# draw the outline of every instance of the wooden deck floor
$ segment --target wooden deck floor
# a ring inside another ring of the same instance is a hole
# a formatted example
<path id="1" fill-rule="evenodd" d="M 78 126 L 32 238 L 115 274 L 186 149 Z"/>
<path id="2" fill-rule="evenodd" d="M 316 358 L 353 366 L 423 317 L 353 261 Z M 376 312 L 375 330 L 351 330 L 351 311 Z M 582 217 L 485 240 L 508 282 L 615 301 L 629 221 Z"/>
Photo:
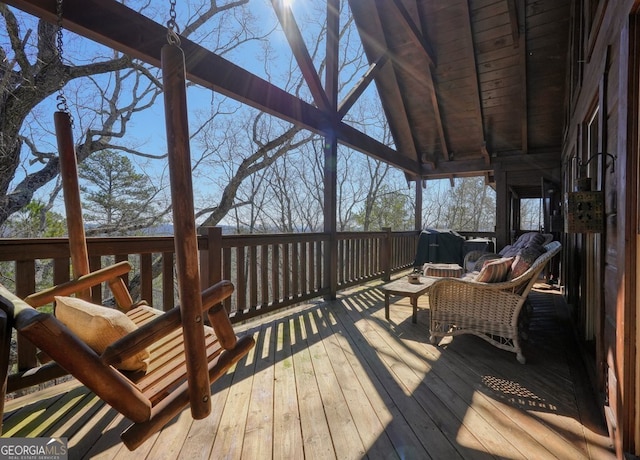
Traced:
<path id="1" fill-rule="evenodd" d="M 531 337 L 524 350 L 529 363 L 520 366 L 514 354 L 500 350 L 473 336 L 461 336 L 435 347 L 428 343 L 428 308 L 420 309 L 417 324 L 411 324 L 411 309 L 407 298 L 392 297 L 390 322 L 384 319 L 384 296 L 375 283 L 343 293 L 337 301 L 310 303 L 238 328 L 254 335 L 258 343 L 253 353 L 238 364 L 234 372 L 214 384 L 213 412 L 206 420 L 192 421 L 188 409 L 132 454 L 121 443 L 118 436 L 128 423 L 83 387 L 68 382 L 58 394 L 41 392 L 36 400 L 32 395 L 7 402 L 4 436 L 56 436 L 69 438 L 69 458 L 140 459 L 210 458 L 217 459 L 358 459 L 362 458 L 441 459 L 469 458 L 602 459 L 613 458 L 609 443 L 566 324 L 562 298 L 554 291 L 533 293 L 534 309 Z M 420 307 L 428 307 L 428 298 L 421 298 Z"/>

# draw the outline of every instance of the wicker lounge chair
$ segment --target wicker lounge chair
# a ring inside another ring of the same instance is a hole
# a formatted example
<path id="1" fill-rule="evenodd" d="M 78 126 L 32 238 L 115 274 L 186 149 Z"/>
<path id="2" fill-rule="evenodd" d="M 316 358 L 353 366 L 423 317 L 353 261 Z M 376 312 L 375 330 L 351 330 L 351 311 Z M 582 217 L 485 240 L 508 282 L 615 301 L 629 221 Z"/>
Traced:
<path id="1" fill-rule="evenodd" d="M 550 259 L 560 251 L 562 245 L 557 241 L 544 245 L 546 251 L 536 259 L 533 263 L 523 274 L 509 281 L 494 283 L 475 282 L 472 278 L 443 278 L 434 283 L 429 292 L 430 316 L 430 342 L 436 344 L 441 337 L 465 334 L 474 334 L 484 339 L 496 347 L 517 353 L 517 361 L 524 364 L 526 360 L 522 352 L 519 333 L 519 320 L 526 298 L 541 272 Z"/>

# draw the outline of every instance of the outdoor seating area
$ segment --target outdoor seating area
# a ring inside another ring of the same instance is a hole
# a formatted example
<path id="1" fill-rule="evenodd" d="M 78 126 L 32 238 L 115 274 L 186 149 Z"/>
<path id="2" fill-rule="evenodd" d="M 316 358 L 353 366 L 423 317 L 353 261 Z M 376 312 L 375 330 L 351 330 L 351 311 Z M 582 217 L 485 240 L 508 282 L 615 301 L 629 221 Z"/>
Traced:
<path id="1" fill-rule="evenodd" d="M 113 0 L 0 0 L 3 61 L 0 106 L 0 185 L 0 361 L 2 438 L 56 437 L 69 439 L 69 458 L 483 458 L 599 459 L 640 457 L 640 331 L 638 327 L 640 234 L 639 85 L 640 9 L 636 0 L 497 2 L 493 0 L 300 2 L 120 2 Z"/>
<path id="2" fill-rule="evenodd" d="M 517 359 L 522 365 L 527 361 L 522 350 L 520 336 L 528 322 L 522 315 L 528 315 L 523 309 L 528 295 L 543 269 L 554 256 L 560 252 L 561 246 L 560 242 L 551 242 L 544 246 L 545 251 L 532 262 L 527 263 L 524 257 L 517 256 L 490 260 L 479 273 L 468 274 L 461 278 L 441 278 L 431 286 L 429 291 L 430 313 L 430 341 L 435 344 L 443 337 L 465 334 L 474 334 L 499 348 L 516 353 Z M 489 271 L 493 268 L 493 275 L 482 276 Z M 518 268 L 519 264 L 524 264 L 527 268 Z"/>
<path id="3" fill-rule="evenodd" d="M 336 301 L 306 303 L 236 327 L 238 334 L 253 336 L 257 346 L 238 362 L 233 373 L 226 374 L 212 386 L 212 414 L 198 422 L 185 410 L 132 453 L 118 439 L 128 421 L 75 381 L 6 402 L 3 436 L 68 436 L 70 458 L 128 459 L 189 458 L 306 458 L 447 458 L 534 458 L 613 459 L 606 432 L 580 366 L 563 299 L 556 290 L 533 289 L 531 298 L 534 309 L 529 340 L 523 344 L 529 363 L 523 367 L 508 352 L 493 348 L 475 336 L 461 336 L 436 348 L 428 342 L 429 297 L 420 296 L 417 325 L 412 323 L 409 298 L 394 299 L 389 322 L 384 317 L 382 283 L 377 281 L 342 292 Z"/>

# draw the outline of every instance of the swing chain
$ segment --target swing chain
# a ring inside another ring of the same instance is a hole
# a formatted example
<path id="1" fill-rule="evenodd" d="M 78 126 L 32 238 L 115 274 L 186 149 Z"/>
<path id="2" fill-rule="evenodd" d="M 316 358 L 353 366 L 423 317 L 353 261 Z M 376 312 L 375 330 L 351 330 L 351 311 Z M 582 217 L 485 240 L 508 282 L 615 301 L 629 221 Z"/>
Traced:
<path id="1" fill-rule="evenodd" d="M 63 9 L 63 0 L 57 0 L 56 4 L 57 22 L 57 40 L 56 38 L 57 51 L 60 62 L 63 63 L 63 29 L 62 25 Z M 63 89 L 64 85 L 64 79 L 61 77 L 59 85 L 57 99 L 57 110 L 68 114 L 71 120 L 71 124 L 73 127 L 73 119 L 71 116 L 66 97 L 65 97 Z"/>
<path id="2" fill-rule="evenodd" d="M 167 23 L 167 40 L 169 44 L 174 45 L 180 46 L 180 39 L 178 35 L 179 33 L 179 28 L 176 22 L 176 4 L 177 0 L 169 0 L 170 6 L 170 10 L 169 14 L 170 18 Z"/>

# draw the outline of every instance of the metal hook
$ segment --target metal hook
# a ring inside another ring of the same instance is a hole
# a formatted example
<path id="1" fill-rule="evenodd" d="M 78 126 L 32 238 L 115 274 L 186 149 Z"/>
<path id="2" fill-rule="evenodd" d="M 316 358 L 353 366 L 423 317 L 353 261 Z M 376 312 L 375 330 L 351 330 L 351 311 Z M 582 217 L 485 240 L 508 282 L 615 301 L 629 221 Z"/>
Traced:
<path id="1" fill-rule="evenodd" d="M 595 158 L 601 155 L 611 157 L 613 161 L 611 165 L 611 173 L 615 173 L 615 162 L 617 157 L 614 155 L 610 153 L 606 152 L 598 152 L 589 157 L 587 161 L 583 163 L 579 158 L 578 161 L 578 166 L 585 168 L 586 168 L 591 161 Z M 605 171 L 607 167 L 608 166 L 605 162 Z"/>

